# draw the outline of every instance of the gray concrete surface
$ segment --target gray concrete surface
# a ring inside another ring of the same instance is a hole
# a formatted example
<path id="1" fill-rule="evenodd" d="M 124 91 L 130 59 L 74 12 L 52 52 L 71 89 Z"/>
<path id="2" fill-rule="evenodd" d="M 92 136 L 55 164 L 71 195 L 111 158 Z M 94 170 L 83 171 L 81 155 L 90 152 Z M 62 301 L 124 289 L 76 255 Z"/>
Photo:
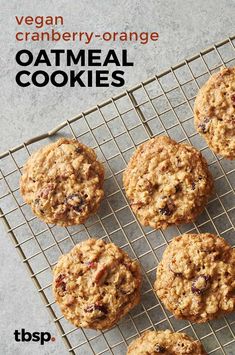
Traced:
<path id="1" fill-rule="evenodd" d="M 63 15 L 65 20 L 64 30 L 111 31 L 131 30 L 140 31 L 158 31 L 160 36 L 158 42 L 146 45 L 126 44 L 122 47 L 128 48 L 129 58 L 135 62 L 135 66 L 126 70 L 126 88 L 130 87 L 137 83 L 170 66 L 204 48 L 233 34 L 234 30 L 235 0 L 123 0 L 85 0 L 77 1 L 73 0 L 29 1 L 16 0 L 8 1 L 0 0 L 1 16 L 1 26 L 0 30 L 1 42 L 1 68 L 0 75 L 1 79 L 0 146 L 0 151 L 4 151 L 36 135 L 47 131 L 62 121 L 117 93 L 123 89 L 113 88 L 56 88 L 49 86 L 42 88 L 31 87 L 27 89 L 22 89 L 15 84 L 14 78 L 17 68 L 14 57 L 17 50 L 27 47 L 33 49 L 61 47 L 68 48 L 85 48 L 77 43 L 56 45 L 50 43 L 18 44 L 13 37 L 16 30 L 15 15 Z M 22 355 L 31 354 L 36 355 L 57 354 L 62 355 L 67 354 L 61 340 L 56 336 L 56 342 L 41 346 L 36 343 L 21 344 L 14 341 L 13 334 L 14 329 L 24 328 L 34 331 L 49 331 L 55 336 L 56 330 L 33 285 L 29 278 L 25 268 L 20 260 L 1 224 L 0 258 L 1 262 L 0 283 L 0 354 L 9 355 Z M 99 41 L 89 47 L 99 47 Z M 113 45 L 103 44 L 103 49 Z M 118 42 L 116 46 L 121 47 Z"/>

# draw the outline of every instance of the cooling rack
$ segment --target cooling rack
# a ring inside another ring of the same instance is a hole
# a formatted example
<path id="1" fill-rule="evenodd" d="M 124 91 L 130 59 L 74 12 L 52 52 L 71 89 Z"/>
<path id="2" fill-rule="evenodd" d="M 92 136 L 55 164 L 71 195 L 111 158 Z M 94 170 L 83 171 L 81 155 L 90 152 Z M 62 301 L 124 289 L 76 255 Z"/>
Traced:
<path id="1" fill-rule="evenodd" d="M 194 130 L 192 108 L 198 89 L 208 78 L 211 74 L 222 66 L 235 66 L 235 35 L 186 60 L 124 92 L 94 107 L 63 123 L 50 132 L 34 138 L 6 152 L 1 155 L 0 198 L 2 219 L 13 242 L 29 272 L 30 276 L 57 326 L 69 353 L 82 355 L 125 354 L 127 345 L 145 329 L 171 329 L 175 331 L 183 331 L 192 336 L 201 340 L 208 354 L 235 354 L 235 314 L 201 325 L 175 319 L 162 305 L 154 294 L 152 286 L 155 279 L 156 268 L 164 250 L 172 237 L 185 232 L 210 232 L 219 234 L 234 246 L 234 185 L 235 167 L 233 162 L 219 158 L 209 150 L 204 140 Z M 122 174 L 129 159 L 137 145 L 154 136 L 162 134 L 168 135 L 179 142 L 187 142 L 199 149 L 206 158 L 215 181 L 216 192 L 209 202 L 206 208 L 195 223 L 169 228 L 164 231 L 142 227 L 131 211 L 122 187 Z M 142 303 L 130 312 L 116 327 L 104 332 L 74 328 L 63 317 L 54 301 L 51 290 L 52 269 L 60 255 L 67 252 L 77 243 L 87 238 L 95 236 L 113 242 L 126 251 L 132 257 L 140 261 L 143 273 Z M 23 165 L 30 154 L 41 146 L 59 138 L 60 136 L 73 137 L 94 148 L 99 158 L 104 163 L 106 171 L 105 184 L 106 196 L 97 214 L 91 217 L 84 225 L 65 228 L 45 224 L 37 219 L 19 195 L 19 180 Z"/>

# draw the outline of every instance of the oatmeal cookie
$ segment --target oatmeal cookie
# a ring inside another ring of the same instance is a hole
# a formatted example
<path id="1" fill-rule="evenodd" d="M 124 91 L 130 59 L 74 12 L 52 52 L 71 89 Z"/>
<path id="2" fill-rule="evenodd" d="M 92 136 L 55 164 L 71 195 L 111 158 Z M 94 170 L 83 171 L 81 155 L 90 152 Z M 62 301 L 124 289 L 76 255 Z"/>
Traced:
<path id="1" fill-rule="evenodd" d="M 220 72 L 213 74 L 200 90 L 196 98 L 194 108 L 195 126 L 198 131 L 205 139 L 209 147 L 216 153 L 228 159 L 235 159 L 235 67 L 229 68 L 221 68 Z"/>
<path id="2" fill-rule="evenodd" d="M 93 149 L 86 146 L 75 140 L 62 138 L 55 142 L 40 149 L 31 156 L 26 163 L 23 169 L 23 174 L 20 181 L 20 191 L 26 203 L 30 205 L 34 213 L 42 220 L 48 223 L 64 226 L 79 224 L 85 222 L 88 217 L 97 210 L 103 197 L 104 193 L 102 188 L 104 179 L 104 170 L 102 164 L 98 161 L 95 153 Z"/>
<path id="3" fill-rule="evenodd" d="M 165 228 L 170 225 L 175 224 L 188 223 L 194 220 L 202 211 L 213 189 L 213 182 L 212 177 L 208 170 L 207 163 L 198 150 L 190 145 L 180 144 L 165 136 L 160 136 L 152 139 L 140 145 L 133 155 L 124 173 L 123 181 L 125 190 L 131 206 L 141 224 L 155 228 Z"/>
<path id="4" fill-rule="evenodd" d="M 135 306 L 140 301 L 141 271 L 138 262 L 131 260 L 125 252 L 112 243 L 106 243 L 102 240 L 90 239 L 76 245 L 68 254 L 61 256 L 53 271 L 54 276 L 53 281 L 53 291 L 55 299 L 66 319 L 78 327 L 97 329 L 109 329 L 115 324 Z"/>
<path id="5" fill-rule="evenodd" d="M 186 234 L 174 238 L 164 252 L 162 260 L 159 264 L 157 270 L 157 278 L 154 285 L 157 294 L 160 299 L 168 310 L 172 312 L 176 318 L 189 320 L 198 323 L 202 323 L 215 318 L 220 315 L 235 311 L 235 250 L 229 246 L 223 238 L 207 233 L 204 234 Z"/>
<path id="6" fill-rule="evenodd" d="M 128 348 L 127 355 L 155 355 L 159 354 L 170 355 L 206 355 L 201 343 L 197 340 L 195 340 L 186 334 L 185 333 L 171 332 L 169 329 L 164 331 L 147 331 L 138 338 L 133 341 Z"/>

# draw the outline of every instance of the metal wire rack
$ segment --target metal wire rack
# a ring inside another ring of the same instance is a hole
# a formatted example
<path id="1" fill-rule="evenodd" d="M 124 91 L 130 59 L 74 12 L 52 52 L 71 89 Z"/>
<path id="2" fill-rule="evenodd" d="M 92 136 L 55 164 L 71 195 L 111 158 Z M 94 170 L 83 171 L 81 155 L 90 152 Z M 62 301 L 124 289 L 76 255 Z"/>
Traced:
<path id="1" fill-rule="evenodd" d="M 6 152 L 1 155 L 0 197 L 2 218 L 13 242 L 29 272 L 30 276 L 50 313 L 67 347 L 69 353 L 82 355 L 97 354 L 125 354 L 127 345 L 144 330 L 153 328 L 183 331 L 196 338 L 200 339 L 209 354 L 235 354 L 235 313 L 202 325 L 198 325 L 175 319 L 161 304 L 154 294 L 152 286 L 155 279 L 156 268 L 164 250 L 171 238 L 184 232 L 210 232 L 219 234 L 234 246 L 234 185 L 235 167 L 233 162 L 222 159 L 213 154 L 204 141 L 195 131 L 193 123 L 193 103 L 199 87 L 208 79 L 209 75 L 221 67 L 235 65 L 235 36 L 232 36 L 167 70 L 65 122 L 48 133 L 34 138 Z M 168 135 L 179 142 L 187 142 L 200 149 L 207 160 L 215 181 L 216 192 L 209 202 L 206 208 L 195 223 L 169 228 L 165 231 L 157 231 L 142 227 L 131 211 L 122 188 L 122 174 L 129 159 L 137 145 L 154 136 L 162 134 Z M 128 252 L 130 256 L 139 260 L 143 271 L 142 303 L 133 310 L 115 327 L 110 330 L 102 332 L 75 328 L 64 319 L 54 301 L 51 290 L 51 270 L 56 263 L 59 255 L 67 252 L 77 243 L 91 236 L 96 236 L 113 242 Z M 28 156 L 39 147 L 59 138 L 59 136 L 74 137 L 94 148 L 106 167 L 105 187 L 106 197 L 97 214 L 89 219 L 85 225 L 65 228 L 44 224 L 33 215 L 30 209 L 23 201 L 19 193 L 19 179 L 22 167 Z"/>

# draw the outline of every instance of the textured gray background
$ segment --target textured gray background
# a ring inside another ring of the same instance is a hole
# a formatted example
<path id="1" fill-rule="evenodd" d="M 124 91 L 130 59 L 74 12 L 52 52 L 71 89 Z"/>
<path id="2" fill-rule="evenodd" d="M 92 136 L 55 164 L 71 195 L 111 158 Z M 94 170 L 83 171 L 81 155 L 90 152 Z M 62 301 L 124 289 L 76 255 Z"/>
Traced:
<path id="1" fill-rule="evenodd" d="M 52 43 L 19 44 L 13 39 L 16 28 L 15 15 L 63 15 L 65 21 L 64 30 L 73 31 L 103 31 L 107 30 L 112 31 L 158 31 L 160 35 L 159 41 L 153 44 L 143 45 L 124 45 L 123 48 L 128 48 L 130 60 L 135 60 L 135 67 L 126 69 L 126 89 L 135 84 L 212 44 L 234 34 L 235 0 L 140 0 L 136 1 L 132 0 L 101 0 L 77 1 L 73 0 L 29 1 L 16 0 L 8 1 L 1 0 L 1 52 L 0 56 L 1 64 L 1 92 L 0 133 L 1 131 L 0 151 L 6 150 L 33 136 L 47 131 L 62 121 L 119 92 L 121 88 L 56 88 L 49 86 L 42 88 L 31 87 L 27 89 L 22 89 L 15 84 L 14 78 L 17 68 L 14 58 L 16 51 L 26 47 L 35 50 L 41 48 L 53 48 L 57 46 Z M 13 331 L 23 327 L 32 331 L 49 331 L 56 336 L 56 330 L 33 285 L 29 278 L 27 273 L 2 226 L 0 224 L 1 238 L 0 258 L 1 262 L 0 283 L 0 354 L 12 355 L 39 354 L 66 354 L 61 340 L 57 337 L 56 342 L 41 346 L 36 343 L 16 343 L 13 338 Z M 83 48 L 78 44 L 67 44 L 67 48 Z M 91 44 L 90 48 L 98 47 L 99 43 Z M 56 47 L 66 48 L 64 44 L 60 44 Z M 116 43 L 115 47 L 120 48 L 120 44 Z M 109 48 L 112 44 L 102 46 Z"/>

